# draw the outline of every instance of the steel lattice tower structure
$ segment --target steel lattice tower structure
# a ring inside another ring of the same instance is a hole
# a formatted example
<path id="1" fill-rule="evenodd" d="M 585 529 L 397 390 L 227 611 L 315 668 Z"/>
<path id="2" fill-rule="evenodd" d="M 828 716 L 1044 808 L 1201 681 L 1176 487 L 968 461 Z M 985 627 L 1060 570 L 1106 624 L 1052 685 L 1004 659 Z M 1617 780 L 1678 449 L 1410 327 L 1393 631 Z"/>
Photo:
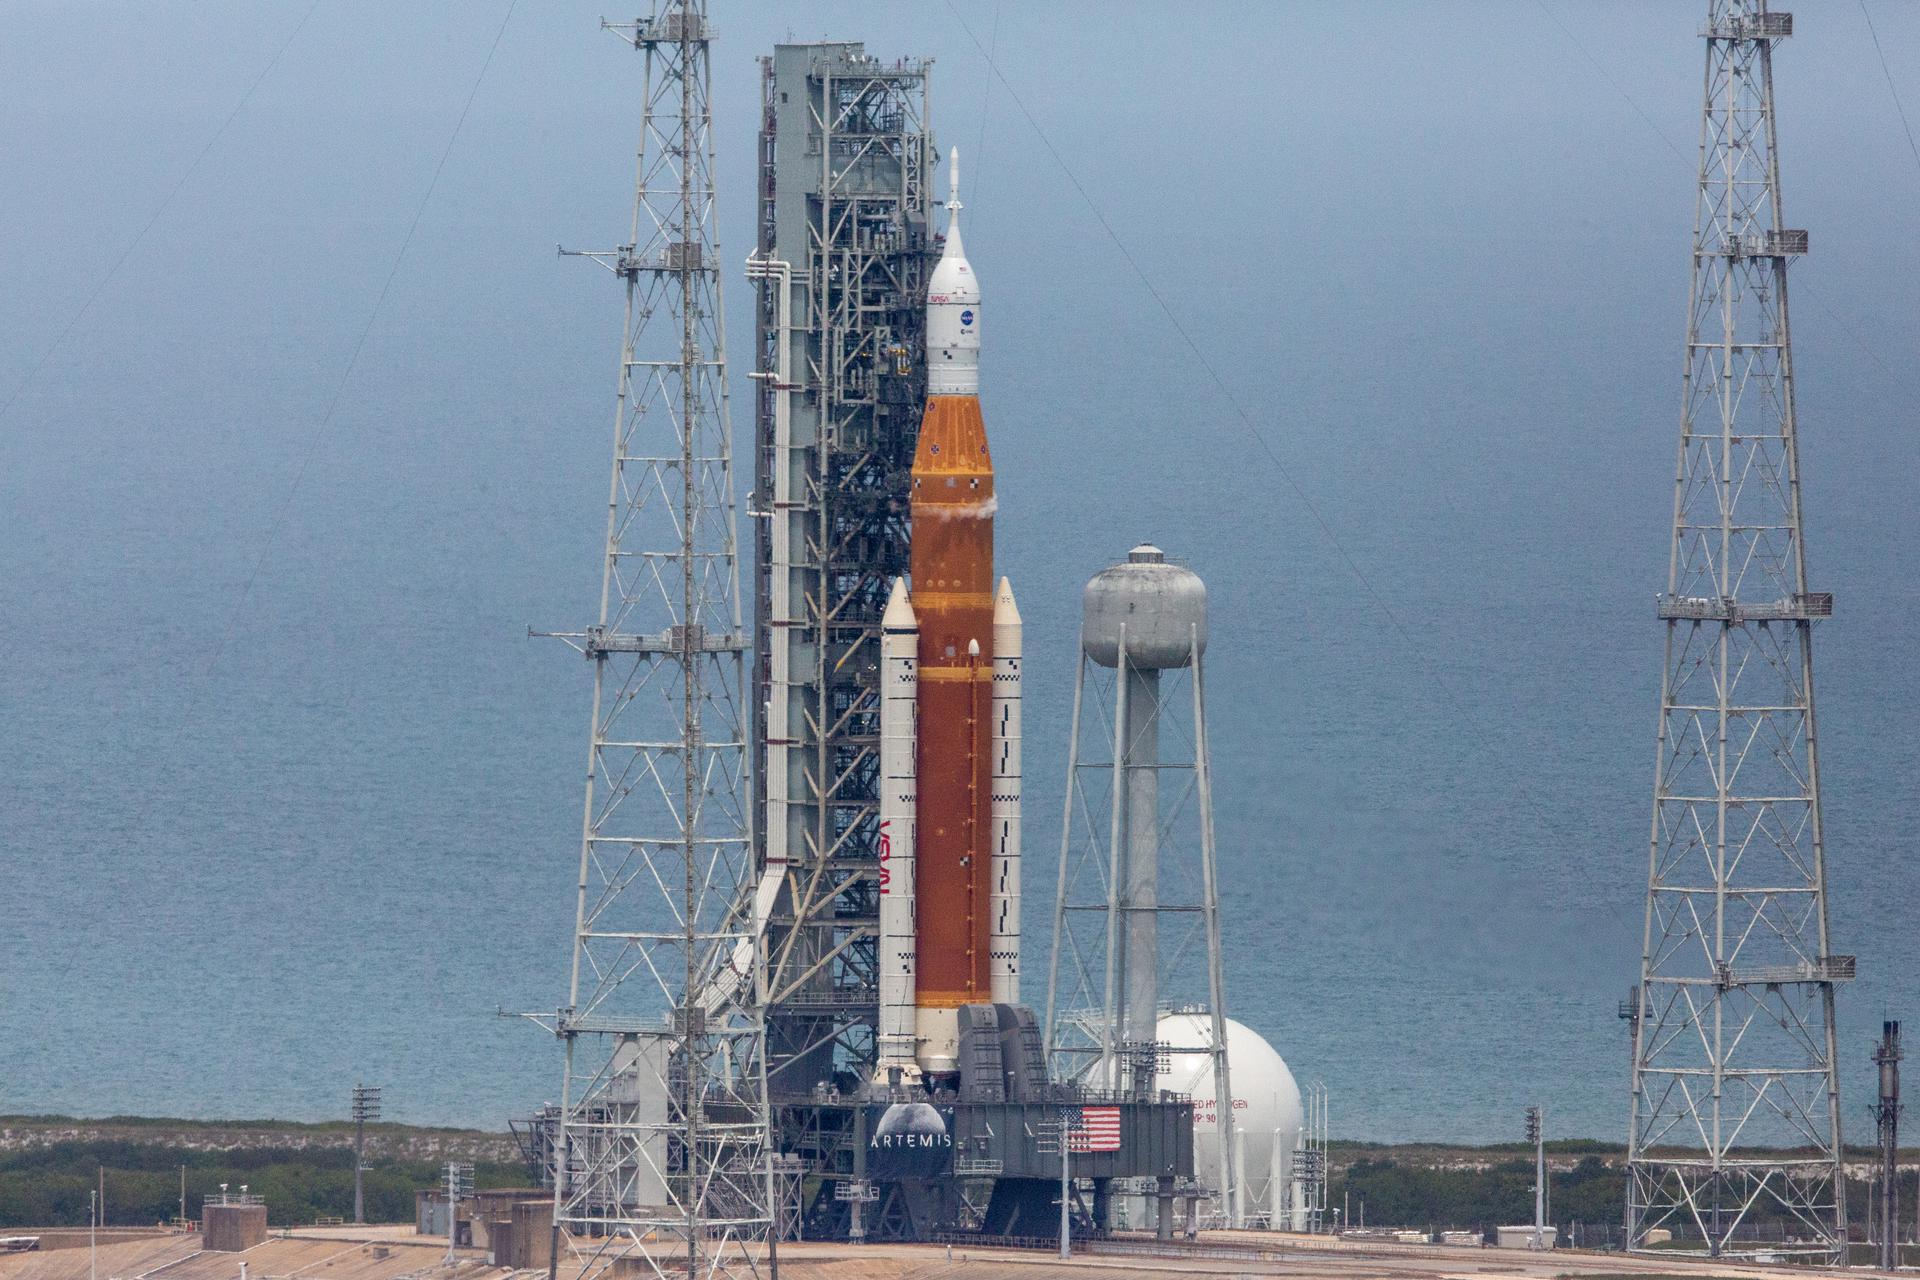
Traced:
<path id="1" fill-rule="evenodd" d="M 754 711 L 763 821 L 756 849 L 768 961 L 769 1076 L 783 1148 L 819 1165 L 848 1154 L 835 1134 L 804 1135 L 779 1118 L 781 1099 L 803 1099 L 824 1079 L 866 1082 L 873 1072 L 878 1004 L 880 626 L 892 582 L 909 570 L 909 475 L 926 393 L 924 313 L 932 244 L 928 224 L 933 141 L 928 122 L 929 61 L 873 58 L 857 41 L 778 45 L 763 63 L 758 245 L 747 274 L 759 283 L 755 511 L 759 580 Z"/>
<path id="2" fill-rule="evenodd" d="M 1812 658 L 1813 621 L 1831 614 L 1832 595 L 1807 590 L 1787 295 L 1788 261 L 1807 250 L 1807 233 L 1784 228 L 1781 207 L 1770 55 L 1793 23 L 1761 0 L 1709 0 L 1698 193 L 1669 582 L 1658 606 L 1666 637 L 1641 980 L 1626 1011 L 1634 1033 L 1627 1215 L 1628 1247 L 1640 1248 L 1656 1227 L 1699 1240 L 1716 1257 L 1738 1253 L 1741 1228 L 1772 1218 L 1808 1244 L 1765 1246 L 1841 1260 L 1846 1221 L 1834 1026 L 1834 984 L 1852 978 L 1854 958 L 1830 953 L 1817 763 Z"/>
<path id="3" fill-rule="evenodd" d="M 571 639 L 594 665 L 594 698 L 569 1002 L 554 1024 L 567 1052 L 556 1171 L 556 1267 L 581 1276 L 754 1274 L 765 1267 L 773 1196 L 756 928 L 752 919 L 744 664 L 711 130 L 709 31 L 704 0 L 659 0 L 651 18 L 608 26 L 645 56 L 635 204 L 628 243 L 613 251 L 586 253 L 624 280 L 626 302 L 599 623 Z"/>

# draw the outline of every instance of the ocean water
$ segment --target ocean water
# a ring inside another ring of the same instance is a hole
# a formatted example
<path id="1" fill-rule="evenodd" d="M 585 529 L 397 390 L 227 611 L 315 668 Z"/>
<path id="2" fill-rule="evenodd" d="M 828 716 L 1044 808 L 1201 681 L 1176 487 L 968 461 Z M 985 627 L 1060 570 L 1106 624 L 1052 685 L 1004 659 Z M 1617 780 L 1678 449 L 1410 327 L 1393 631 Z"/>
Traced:
<path id="1" fill-rule="evenodd" d="M 585 623 L 596 599 L 619 298 L 614 282 L 551 246 L 608 247 L 627 226 L 639 66 L 579 4 L 517 11 L 344 389 L 340 381 L 505 6 L 322 6 L 197 166 L 195 161 L 305 7 L 165 4 L 135 31 L 47 1 L 26 5 L 0 67 L 23 109 L 0 114 L 0 148 L 16 178 L 0 263 L 0 398 L 26 385 L 0 422 L 0 1112 L 330 1117 L 356 1080 L 383 1083 L 394 1119 L 493 1126 L 558 1094 L 555 1045 L 511 1011 L 550 1009 L 564 996 L 589 683 L 577 656 L 526 631 Z M 1377 1139 L 1509 1139 L 1534 1100 L 1560 1135 L 1622 1135 L 1628 1045 L 1613 1008 L 1637 971 L 1660 641 L 1650 604 L 1664 577 L 1691 207 L 1688 151 L 1700 89 L 1694 14 L 1650 3 L 1599 29 L 1554 0 L 1585 52 L 1532 4 L 1481 5 L 1406 40 L 1420 6 L 1226 5 L 1167 29 L 1161 7 L 1115 23 L 1111 6 L 819 7 L 801 34 L 865 37 L 875 52 L 935 54 L 940 141 L 969 148 L 968 244 L 992 309 L 984 375 L 1001 499 L 998 552 L 1027 617 L 1028 986 L 1041 986 L 1081 583 L 1149 537 L 1204 575 L 1212 597 L 1211 706 L 1231 1009 L 1331 1091 L 1336 1134 Z M 1920 181 L 1857 13 L 1805 15 L 1777 62 L 1787 207 L 1815 251 L 1793 270 L 1806 510 L 1815 584 L 1840 602 L 1817 648 L 1834 935 L 1861 965 L 1841 1004 L 1846 1122 L 1864 1133 L 1869 1043 L 1883 1015 L 1913 1014 L 1917 586 L 1913 200 Z M 748 247 L 758 54 L 800 21 L 785 6 L 716 3 L 716 97 L 728 258 Z M 1920 18 L 1878 7 L 1894 74 L 1920 64 Z M 747 291 L 728 276 L 738 406 L 752 349 Z M 995 84 L 958 11 L 1002 68 Z"/>

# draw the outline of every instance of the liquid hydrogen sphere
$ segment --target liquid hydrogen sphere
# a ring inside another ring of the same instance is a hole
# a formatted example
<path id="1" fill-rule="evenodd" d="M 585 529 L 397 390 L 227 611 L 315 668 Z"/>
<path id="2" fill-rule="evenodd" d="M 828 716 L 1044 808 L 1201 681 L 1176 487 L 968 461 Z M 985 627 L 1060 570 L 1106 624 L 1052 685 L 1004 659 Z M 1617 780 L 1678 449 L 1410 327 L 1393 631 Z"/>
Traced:
<path id="1" fill-rule="evenodd" d="M 1276 1153 L 1283 1194 L 1291 1173 L 1293 1151 L 1304 1120 L 1301 1094 L 1291 1070 L 1271 1044 L 1246 1025 L 1229 1018 L 1225 1020 L 1228 1065 L 1233 1095 L 1234 1127 L 1243 1135 L 1238 1141 L 1248 1212 L 1260 1211 L 1270 1206 Z M 1173 1049 L 1156 1081 L 1157 1088 L 1186 1094 L 1194 1098 L 1195 1178 L 1211 1188 L 1219 1181 L 1219 1127 L 1211 1057 L 1206 1051 L 1213 1043 L 1211 1016 L 1205 1013 L 1173 1012 L 1160 1015 L 1158 1037 Z"/>

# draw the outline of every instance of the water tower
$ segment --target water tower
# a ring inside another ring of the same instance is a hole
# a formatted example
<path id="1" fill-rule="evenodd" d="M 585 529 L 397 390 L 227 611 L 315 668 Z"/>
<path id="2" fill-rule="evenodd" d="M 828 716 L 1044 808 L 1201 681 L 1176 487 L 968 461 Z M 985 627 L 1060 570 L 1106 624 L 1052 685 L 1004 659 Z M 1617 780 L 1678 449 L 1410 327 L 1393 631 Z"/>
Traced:
<path id="1" fill-rule="evenodd" d="M 1200 1172 L 1218 1191 L 1221 1218 L 1241 1225 L 1233 1131 L 1234 1110 L 1226 1048 L 1228 1041 L 1204 704 L 1203 658 L 1207 642 L 1206 589 L 1198 575 L 1144 544 L 1091 579 L 1083 593 L 1082 655 L 1076 679 L 1046 1021 L 1056 1072 L 1092 1085 L 1150 1097 L 1177 1057 L 1201 1060 L 1175 1074 L 1212 1084 L 1195 1103 L 1220 1121 L 1215 1166 Z M 1163 986 L 1185 983 L 1190 1000 L 1203 962 L 1208 1035 L 1175 1043 L 1162 1034 Z"/>

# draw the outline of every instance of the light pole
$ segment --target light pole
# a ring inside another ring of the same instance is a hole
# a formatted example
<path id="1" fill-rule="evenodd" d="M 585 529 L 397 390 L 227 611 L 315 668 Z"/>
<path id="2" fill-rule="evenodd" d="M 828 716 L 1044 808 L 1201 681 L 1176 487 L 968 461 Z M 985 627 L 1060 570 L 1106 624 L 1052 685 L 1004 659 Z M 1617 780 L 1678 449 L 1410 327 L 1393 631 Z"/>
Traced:
<path id="1" fill-rule="evenodd" d="M 1525 1114 L 1527 1139 L 1534 1144 L 1536 1151 L 1536 1173 L 1534 1205 L 1534 1229 L 1530 1247 L 1537 1251 L 1545 1249 L 1545 1212 L 1546 1176 L 1544 1163 L 1543 1108 L 1537 1105 L 1528 1106 Z"/>
<path id="2" fill-rule="evenodd" d="M 380 1119 L 381 1103 L 381 1087 L 356 1084 L 352 1091 L 351 1114 L 355 1127 L 354 1203 L 353 1222 L 357 1225 L 364 1224 L 363 1178 L 364 1166 L 364 1125 Z"/>
<path id="3" fill-rule="evenodd" d="M 99 1203 L 97 1192 L 90 1191 L 89 1226 L 89 1280 L 97 1280 L 96 1263 L 96 1233 Z"/>
<path id="4" fill-rule="evenodd" d="M 1036 1125 L 1040 1141 L 1037 1148 L 1043 1153 L 1050 1153 L 1051 1144 L 1056 1144 L 1060 1158 L 1060 1238 L 1059 1257 L 1070 1260 L 1071 1178 L 1070 1161 L 1073 1137 L 1082 1131 L 1084 1123 L 1083 1113 L 1077 1105 L 1061 1105 L 1057 1120 Z"/>
<path id="5" fill-rule="evenodd" d="M 1066 1120 L 1063 1112 L 1061 1152 L 1060 1209 L 1060 1258 L 1071 1259 L 1070 1229 L 1070 1143 Z"/>
<path id="6" fill-rule="evenodd" d="M 445 1167 L 449 1240 L 446 1262 L 450 1267 L 456 1260 L 457 1228 L 457 1206 L 461 1199 L 471 1195 L 474 1189 L 472 1164 L 449 1162 Z"/>
<path id="7" fill-rule="evenodd" d="M 1899 1220 L 1897 1184 L 1898 1122 L 1903 1107 L 1900 1101 L 1899 1064 L 1902 1058 L 1899 1021 L 1883 1021 L 1883 1038 L 1871 1056 L 1879 1075 L 1878 1102 L 1871 1107 L 1876 1119 L 1881 1149 L 1880 1183 L 1878 1189 L 1880 1227 L 1878 1242 L 1878 1265 L 1883 1270 L 1892 1271 L 1898 1267 L 1897 1229 Z M 1869 1191 L 1869 1221 L 1873 1215 L 1875 1196 Z"/>

